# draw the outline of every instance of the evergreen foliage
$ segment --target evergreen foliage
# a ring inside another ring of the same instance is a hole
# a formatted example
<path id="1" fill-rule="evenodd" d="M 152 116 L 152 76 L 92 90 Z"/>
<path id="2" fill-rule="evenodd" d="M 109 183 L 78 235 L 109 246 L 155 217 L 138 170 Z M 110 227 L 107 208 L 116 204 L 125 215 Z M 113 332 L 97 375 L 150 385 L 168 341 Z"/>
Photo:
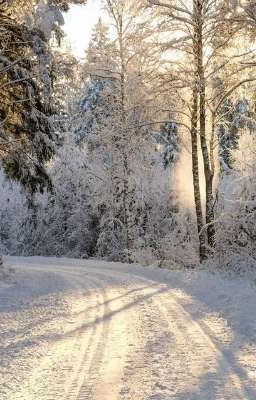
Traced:
<path id="1" fill-rule="evenodd" d="M 234 150 L 239 149 L 239 138 L 241 134 L 241 131 L 246 129 L 252 132 L 256 129 L 255 120 L 255 115 L 250 106 L 250 102 L 245 99 L 237 100 L 234 105 L 231 100 L 227 100 L 221 109 L 220 112 L 222 119 L 222 123 L 218 127 L 219 153 L 221 164 L 221 168 L 225 171 L 227 171 L 233 167 L 234 160 L 232 155 Z"/>
<path id="2" fill-rule="evenodd" d="M 49 61 L 46 42 L 41 31 L 28 29 L 25 24 L 19 22 L 1 11 L 0 16 L 1 23 L 0 42 L 0 72 L 1 90 L 0 113 L 1 118 L 0 147 L 2 164 L 6 173 L 10 178 L 18 180 L 32 192 L 50 185 L 44 166 L 44 162 L 50 160 L 54 151 L 53 143 L 55 139 L 50 121 L 51 110 L 50 99 L 50 80 L 48 79 L 47 68 Z"/>

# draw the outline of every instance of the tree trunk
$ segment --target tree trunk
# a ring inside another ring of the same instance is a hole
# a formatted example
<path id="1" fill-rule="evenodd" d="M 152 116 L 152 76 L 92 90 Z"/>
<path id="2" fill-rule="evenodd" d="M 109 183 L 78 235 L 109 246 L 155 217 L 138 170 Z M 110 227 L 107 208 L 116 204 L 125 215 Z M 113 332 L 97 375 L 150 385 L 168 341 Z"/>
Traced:
<path id="1" fill-rule="evenodd" d="M 198 81 L 199 96 L 200 134 L 200 142 L 203 160 L 205 181 L 206 199 L 206 214 L 207 233 L 208 245 L 213 248 L 215 244 L 214 210 L 213 185 L 213 172 L 211 169 L 209 153 L 207 145 L 206 132 L 206 105 L 205 94 L 206 90 L 203 60 L 203 10 L 202 8 L 203 4 L 202 0 L 195 0 L 195 6 L 194 6 L 196 18 L 195 31 L 195 36 L 197 44 L 195 47 L 196 52 L 195 57 L 196 57 Z"/>
<path id="2" fill-rule="evenodd" d="M 214 111 L 212 111 L 211 114 L 211 130 L 210 147 L 210 158 L 211 170 L 214 177 L 215 172 L 215 168 L 214 151 L 214 142 L 215 136 L 216 120 L 216 116 Z"/>
<path id="3" fill-rule="evenodd" d="M 125 239 L 127 254 L 126 258 L 128 263 L 132 263 L 132 245 L 131 222 L 129 204 L 129 182 L 128 184 L 129 169 L 127 153 L 127 138 L 126 121 L 125 98 L 125 66 L 123 44 L 123 23 L 121 18 L 119 24 L 119 46 L 121 66 L 120 82 L 121 100 L 121 144 L 123 163 L 123 205 L 124 219 L 125 235 Z"/>
<path id="4" fill-rule="evenodd" d="M 196 81 L 193 90 L 192 106 L 191 127 L 191 136 L 192 158 L 192 167 L 193 179 L 194 197 L 196 212 L 197 223 L 197 227 L 199 238 L 199 254 L 201 262 L 206 259 L 206 240 L 205 233 L 203 230 L 204 223 L 203 218 L 201 199 L 200 188 L 199 172 L 198 155 L 198 143 L 197 130 L 198 108 L 198 93 L 196 85 Z"/>

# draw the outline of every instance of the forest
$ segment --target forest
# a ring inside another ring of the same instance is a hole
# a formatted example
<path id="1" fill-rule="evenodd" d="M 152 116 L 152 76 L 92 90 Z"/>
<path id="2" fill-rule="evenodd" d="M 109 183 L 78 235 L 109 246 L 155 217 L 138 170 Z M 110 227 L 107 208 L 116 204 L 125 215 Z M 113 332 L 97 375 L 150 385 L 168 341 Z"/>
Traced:
<path id="1" fill-rule="evenodd" d="M 105 18 L 99 18 L 82 59 L 76 59 L 64 34 L 64 17 L 71 6 L 86 4 L 84 0 L 0 0 L 0 7 L 0 224 L 0 254 L 18 256 L 50 256 L 87 259 L 92 258 L 172 268 L 193 268 L 200 264 L 242 272 L 256 265 L 256 5 L 252 0 L 102 0 Z"/>
<path id="2" fill-rule="evenodd" d="M 256 0 L 0 0 L 0 400 L 256 400 L 256 33 Z"/>

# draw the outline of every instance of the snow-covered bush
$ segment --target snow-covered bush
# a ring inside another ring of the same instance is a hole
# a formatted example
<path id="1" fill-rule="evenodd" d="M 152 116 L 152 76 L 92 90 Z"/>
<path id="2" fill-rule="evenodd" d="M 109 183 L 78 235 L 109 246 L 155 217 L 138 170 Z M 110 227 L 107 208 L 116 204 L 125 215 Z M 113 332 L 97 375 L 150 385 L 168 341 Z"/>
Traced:
<path id="1" fill-rule="evenodd" d="M 216 241 L 215 259 L 220 267 L 234 270 L 241 273 L 247 269 L 256 268 L 256 162 L 256 155 L 255 150 L 256 140 L 254 135 L 248 132 L 244 132 L 239 141 L 239 148 L 231 153 L 234 161 L 233 169 L 228 172 L 223 174 L 221 179 L 218 197 L 218 204 L 216 230 Z"/>
<path id="2" fill-rule="evenodd" d="M 24 192 L 19 184 L 10 181 L 6 178 L 4 173 L 0 169 L 0 185 L 1 189 L 0 204 L 0 254 L 10 254 L 12 255 L 19 254 L 19 247 L 22 241 L 21 236 L 22 227 L 27 216 L 27 200 Z"/>

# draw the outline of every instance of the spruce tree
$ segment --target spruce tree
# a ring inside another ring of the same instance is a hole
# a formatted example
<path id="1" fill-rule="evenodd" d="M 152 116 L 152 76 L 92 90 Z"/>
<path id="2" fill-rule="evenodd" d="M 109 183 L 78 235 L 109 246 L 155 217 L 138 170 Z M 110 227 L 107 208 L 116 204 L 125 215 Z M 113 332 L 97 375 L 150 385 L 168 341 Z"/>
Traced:
<path id="1" fill-rule="evenodd" d="M 2 165 L 8 177 L 19 181 L 28 188 L 31 193 L 38 189 L 42 190 L 45 185 L 51 186 L 43 164 L 52 157 L 54 150 L 54 136 L 50 121 L 51 109 L 49 93 L 50 93 L 50 83 L 47 72 L 48 59 L 49 55 L 46 42 L 42 32 L 27 28 L 25 23 L 21 23 L 1 10 L 0 17 L 1 24 L 0 37 L 0 84 L 1 89 L 0 112 L 0 152 Z"/>

